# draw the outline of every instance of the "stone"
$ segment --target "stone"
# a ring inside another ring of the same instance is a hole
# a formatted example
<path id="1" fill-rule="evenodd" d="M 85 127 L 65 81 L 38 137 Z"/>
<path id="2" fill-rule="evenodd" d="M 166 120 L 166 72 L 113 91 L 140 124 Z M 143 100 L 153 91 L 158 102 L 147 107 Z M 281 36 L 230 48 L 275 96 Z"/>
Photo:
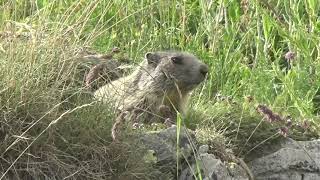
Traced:
<path id="1" fill-rule="evenodd" d="M 249 180 L 249 179 L 244 169 L 237 164 L 235 163 L 229 163 L 223 162 L 212 154 L 205 153 L 199 155 L 197 163 L 195 163 L 183 170 L 179 178 L 179 180 L 193 180 L 194 178 L 199 176 L 199 171 L 200 169 L 202 179 L 207 180 Z M 198 163 L 199 168 L 197 168 Z"/>
<path id="2" fill-rule="evenodd" d="M 177 127 L 173 126 L 162 131 L 144 134 L 140 137 L 141 143 L 148 149 L 153 151 L 156 158 L 156 164 L 159 168 L 160 171 L 170 177 L 174 177 L 174 179 L 183 180 L 191 180 L 199 178 L 200 176 L 205 180 L 249 180 L 246 172 L 240 165 L 233 163 L 223 162 L 213 154 L 208 153 L 209 149 L 209 145 L 203 145 L 199 146 L 195 139 L 192 131 L 185 128 L 181 128 L 179 142 L 179 146 L 177 146 Z M 177 178 L 177 161 L 179 161 L 179 174 Z M 153 159 L 149 157 L 148 159 Z"/>
<path id="3" fill-rule="evenodd" d="M 207 145 L 201 145 L 199 148 L 198 153 L 201 154 L 207 153 L 209 150 L 209 146 Z"/>
<path id="4" fill-rule="evenodd" d="M 253 160 L 247 165 L 251 168 L 252 172 L 257 180 L 268 180 L 272 179 L 277 180 L 313 180 L 320 179 L 320 140 L 308 141 L 296 141 L 289 139 L 280 144 L 279 150 L 263 156 L 259 158 Z"/>

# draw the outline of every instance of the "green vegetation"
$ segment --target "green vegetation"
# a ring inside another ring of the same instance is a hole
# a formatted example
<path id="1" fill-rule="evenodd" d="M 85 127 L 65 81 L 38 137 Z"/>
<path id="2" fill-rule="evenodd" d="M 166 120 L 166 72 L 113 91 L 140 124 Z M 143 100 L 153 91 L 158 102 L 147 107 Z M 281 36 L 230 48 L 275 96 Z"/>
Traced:
<path id="1" fill-rule="evenodd" d="M 288 136 L 298 139 L 308 139 L 319 136 L 320 128 L 318 114 L 320 110 L 320 55 L 320 22 L 319 18 L 320 6 L 316 0 L 272 0 L 268 1 L 228 0 L 211 1 L 205 0 L 113 0 L 50 0 L 0 0 L 0 167 L 0 177 L 15 178 L 31 177 L 43 179 L 47 176 L 62 179 L 67 176 L 72 179 L 140 179 L 154 179 L 152 166 L 146 162 L 139 162 L 144 153 L 143 149 L 131 146 L 129 140 L 122 143 L 112 143 L 110 133 L 114 117 L 114 109 L 96 104 L 88 91 L 84 87 L 83 76 L 80 72 L 81 62 L 78 58 L 79 49 L 87 45 L 100 52 L 107 52 L 113 47 L 119 47 L 134 63 L 139 62 L 146 51 L 170 49 L 184 50 L 195 54 L 210 66 L 210 73 L 207 80 L 193 93 L 189 115 L 184 120 L 189 128 L 197 129 L 203 141 L 208 142 L 223 134 L 226 138 L 226 143 L 240 155 L 245 156 L 244 149 L 253 150 L 272 139 L 279 137 L 279 128 L 285 124 L 266 123 L 256 109 L 259 104 L 264 104 L 283 117 L 290 116 L 294 124 L 301 124 L 302 128 L 295 125 L 289 129 Z M 202 132 L 210 133 L 207 138 Z"/>

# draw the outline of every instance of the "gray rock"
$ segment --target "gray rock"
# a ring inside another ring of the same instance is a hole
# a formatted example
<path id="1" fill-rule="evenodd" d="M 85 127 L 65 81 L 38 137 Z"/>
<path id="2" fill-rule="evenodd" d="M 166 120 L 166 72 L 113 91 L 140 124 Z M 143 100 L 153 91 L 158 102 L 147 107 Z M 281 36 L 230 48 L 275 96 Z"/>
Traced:
<path id="1" fill-rule="evenodd" d="M 170 127 L 170 128 L 163 130 L 159 132 L 153 132 L 146 134 L 143 135 L 140 139 L 142 143 L 146 147 L 149 149 L 153 150 L 157 159 L 157 162 L 161 164 L 162 165 L 176 165 L 177 156 L 176 155 L 178 154 L 180 159 L 182 155 L 184 157 L 190 157 L 193 151 L 192 148 L 192 144 L 190 144 L 190 142 L 194 141 L 190 139 L 194 139 L 192 133 L 191 133 L 187 130 L 183 128 L 182 128 L 180 132 L 179 145 L 179 150 L 177 154 L 177 136 L 176 127 Z"/>
<path id="2" fill-rule="evenodd" d="M 201 145 L 199 148 L 198 153 L 200 154 L 207 153 L 209 150 L 209 146 L 207 145 Z"/>
<path id="3" fill-rule="evenodd" d="M 207 180 L 247 180 L 249 179 L 244 169 L 237 164 L 231 163 L 233 164 L 224 163 L 219 159 L 217 159 L 213 154 L 203 153 L 205 154 L 200 154 L 198 158 L 198 164 L 199 168 L 197 168 L 196 164 L 194 164 L 190 167 L 188 167 L 182 171 L 181 176 L 180 174 L 179 180 L 193 180 L 195 176 L 196 177 L 197 177 L 199 173 L 198 172 L 200 168 L 202 179 Z"/>
<path id="4" fill-rule="evenodd" d="M 320 140 L 308 141 L 296 141 L 290 139 L 280 144 L 280 149 L 277 151 L 259 158 L 255 159 L 248 164 L 257 180 L 295 180 L 313 180 L 320 179 Z"/>
<path id="5" fill-rule="evenodd" d="M 156 159 L 156 163 L 162 173 L 169 174 L 173 179 L 186 180 L 192 180 L 201 175 L 202 179 L 209 180 L 245 180 L 249 179 L 244 169 L 235 163 L 232 164 L 223 162 L 212 154 L 207 153 L 209 149 L 208 145 L 203 145 L 198 148 L 197 143 L 192 132 L 182 127 L 180 133 L 179 148 L 177 152 L 177 135 L 176 126 L 158 132 L 149 133 L 141 136 L 141 141 L 147 149 L 152 150 Z M 177 160 L 179 163 L 179 174 L 177 178 L 176 176 Z M 153 159 L 149 157 L 148 159 Z"/>

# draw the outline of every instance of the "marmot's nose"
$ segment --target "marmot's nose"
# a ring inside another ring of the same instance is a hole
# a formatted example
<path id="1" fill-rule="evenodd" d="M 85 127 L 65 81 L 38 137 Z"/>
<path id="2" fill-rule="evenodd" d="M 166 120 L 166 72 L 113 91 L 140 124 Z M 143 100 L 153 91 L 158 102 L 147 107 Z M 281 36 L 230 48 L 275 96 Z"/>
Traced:
<path id="1" fill-rule="evenodd" d="M 204 75 L 205 77 L 207 73 L 208 73 L 209 69 L 207 65 L 203 64 L 200 66 L 200 73 Z"/>

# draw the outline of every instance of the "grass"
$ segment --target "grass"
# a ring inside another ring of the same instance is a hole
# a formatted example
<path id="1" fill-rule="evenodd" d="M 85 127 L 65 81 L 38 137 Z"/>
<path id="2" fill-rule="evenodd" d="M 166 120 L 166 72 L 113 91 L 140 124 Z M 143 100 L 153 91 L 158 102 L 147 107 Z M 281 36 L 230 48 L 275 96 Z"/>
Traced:
<path id="1" fill-rule="evenodd" d="M 210 127 L 226 136 L 228 144 L 244 157 L 244 150 L 256 149 L 278 135 L 279 125 L 265 122 L 255 109 L 258 104 L 264 104 L 282 116 L 291 116 L 295 125 L 307 121 L 310 126 L 307 131 L 296 128 L 290 129 L 288 136 L 297 139 L 310 139 L 319 135 L 319 83 L 320 24 L 318 12 L 320 7 L 315 0 L 291 0 L 287 1 L 273 0 L 267 2 L 242 0 L 214 1 L 197 0 L 171 1 L 166 0 L 120 1 L 97 0 L 91 1 L 58 0 L 52 1 L 41 0 L 31 1 L 18 0 L 14 1 L 1 0 L 0 5 L 0 107 L 0 151 L 1 155 L 0 178 L 44 177 L 48 176 L 60 179 L 67 176 L 72 179 L 108 179 L 117 177 L 136 178 L 148 178 L 147 170 L 153 171 L 145 163 L 135 165 L 137 156 L 129 156 L 143 150 L 131 147 L 130 143 L 112 144 L 110 134 L 113 116 L 113 110 L 107 107 L 96 106 L 90 95 L 83 87 L 83 77 L 78 73 L 82 63 L 77 57 L 80 48 L 86 46 L 93 47 L 96 51 L 105 52 L 115 46 L 120 48 L 136 64 L 146 52 L 161 49 L 176 49 L 192 52 L 210 66 L 210 76 L 193 94 L 190 109 L 190 116 L 185 120 L 188 127 L 201 130 L 205 127 Z M 284 56 L 289 52 L 294 54 L 290 60 Z M 246 97 L 252 98 L 253 102 L 247 102 Z"/>

